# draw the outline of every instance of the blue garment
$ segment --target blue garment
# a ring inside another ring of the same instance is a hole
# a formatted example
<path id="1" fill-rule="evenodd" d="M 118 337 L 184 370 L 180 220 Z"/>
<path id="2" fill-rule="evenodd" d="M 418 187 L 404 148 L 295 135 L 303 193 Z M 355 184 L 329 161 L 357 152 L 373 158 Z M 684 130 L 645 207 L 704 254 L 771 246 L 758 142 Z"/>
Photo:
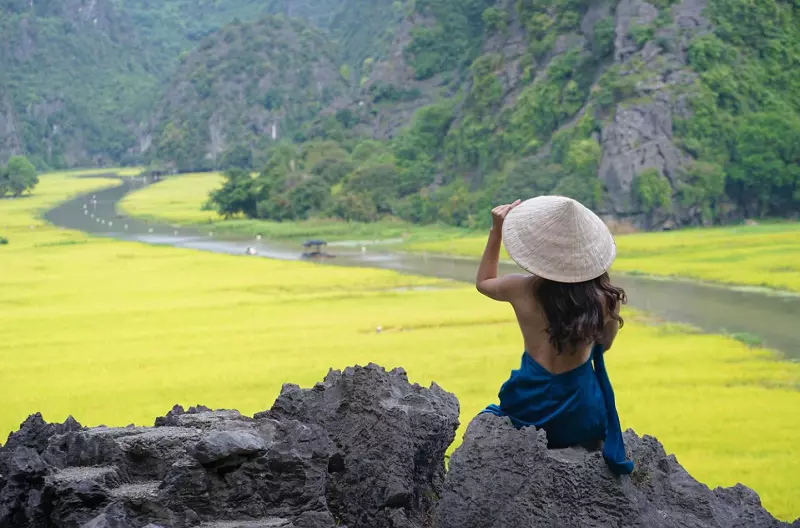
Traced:
<path id="1" fill-rule="evenodd" d="M 549 448 L 559 448 L 587 444 L 604 440 L 603 455 L 610 469 L 617 475 L 632 473 L 634 465 L 626 456 L 612 387 L 605 368 L 602 345 L 594 344 L 590 359 L 575 369 L 559 374 L 552 374 L 541 366 L 528 353 L 523 353 L 520 369 L 512 371 L 510 378 L 502 386 L 499 393 L 500 405 L 491 405 L 482 411 L 510 418 L 515 427 L 533 426 L 546 430 Z"/>

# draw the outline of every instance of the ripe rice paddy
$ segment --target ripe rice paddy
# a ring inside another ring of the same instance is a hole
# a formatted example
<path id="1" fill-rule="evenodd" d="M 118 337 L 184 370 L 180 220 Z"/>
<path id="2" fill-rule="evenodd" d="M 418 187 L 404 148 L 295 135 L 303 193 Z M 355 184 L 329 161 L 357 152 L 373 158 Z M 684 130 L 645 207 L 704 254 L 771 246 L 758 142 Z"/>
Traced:
<path id="1" fill-rule="evenodd" d="M 613 266 L 613 271 L 651 275 L 681 277 L 705 281 L 800 292 L 800 222 L 685 230 L 655 233 L 644 233 L 616 236 L 618 256 Z M 423 242 L 409 246 L 409 250 L 472 256 L 480 256 L 485 242 L 485 236 L 471 236 L 447 240 Z"/>
<path id="2" fill-rule="evenodd" d="M 0 320 L 4 321 L 0 357 L 0 439 L 32 412 L 42 411 L 46 419 L 56 422 L 71 414 L 87 425 L 147 424 L 176 403 L 240 409 L 249 414 L 269 407 L 285 381 L 310 387 L 330 369 L 374 362 L 386 367 L 403 366 L 413 381 L 426 385 L 434 381 L 460 398 L 463 427 L 483 406 L 496 401 L 497 389 L 520 360 L 521 342 L 511 309 L 482 297 L 470 286 L 376 270 L 343 268 L 224 255 L 117 241 L 49 227 L 37 218 L 43 210 L 75 193 L 114 183 L 107 180 L 86 180 L 60 174 L 44 176 L 33 197 L 0 201 L 0 231 L 10 243 L 0 247 Z M 786 520 L 800 516 L 800 497 L 796 494 L 800 463 L 800 364 L 780 361 L 771 353 L 722 336 L 696 334 L 686 327 L 660 324 L 630 310 L 623 312 L 627 322 L 607 360 L 624 426 L 658 437 L 692 474 L 710 486 L 743 483 L 758 490 L 767 509 Z"/>

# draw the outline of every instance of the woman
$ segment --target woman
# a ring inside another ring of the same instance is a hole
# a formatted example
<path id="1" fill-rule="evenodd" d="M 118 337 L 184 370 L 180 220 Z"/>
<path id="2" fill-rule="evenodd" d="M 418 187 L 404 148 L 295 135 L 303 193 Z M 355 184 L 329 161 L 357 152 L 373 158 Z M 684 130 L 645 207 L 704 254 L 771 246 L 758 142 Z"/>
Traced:
<path id="1" fill-rule="evenodd" d="M 615 243 L 609 230 L 595 214 L 574 200 L 556 196 L 544 196 L 499 206 L 492 210 L 493 224 L 476 279 L 477 290 L 492 299 L 510 303 L 515 311 L 525 346 L 521 366 L 499 390 L 500 405 L 490 405 L 484 412 L 509 417 L 516 427 L 533 426 L 546 430 L 549 447 L 558 448 L 576 445 L 597 446 L 603 441 L 603 454 L 610 468 L 617 474 L 631 474 L 634 465 L 626 457 L 612 389 L 605 370 L 603 353 L 610 348 L 623 321 L 619 314 L 620 305 L 626 301 L 624 290 L 611 285 L 607 271 L 616 256 Z M 513 260 L 531 274 L 516 274 L 497 278 L 501 241 Z"/>

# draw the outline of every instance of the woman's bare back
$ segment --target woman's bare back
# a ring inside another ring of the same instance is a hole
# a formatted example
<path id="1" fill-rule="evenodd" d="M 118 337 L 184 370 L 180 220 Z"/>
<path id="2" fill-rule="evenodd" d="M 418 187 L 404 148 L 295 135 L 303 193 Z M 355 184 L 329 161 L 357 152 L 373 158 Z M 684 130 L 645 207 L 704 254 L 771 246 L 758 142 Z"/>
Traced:
<path id="1" fill-rule="evenodd" d="M 560 354 L 550 341 L 546 316 L 534 295 L 537 277 L 530 275 L 520 281 L 519 285 L 527 294 L 515 296 L 511 302 L 522 334 L 526 352 L 541 366 L 554 375 L 572 370 L 580 366 L 588 360 L 591 352 L 591 342 L 584 343 L 577 347 L 574 352 L 566 351 Z"/>

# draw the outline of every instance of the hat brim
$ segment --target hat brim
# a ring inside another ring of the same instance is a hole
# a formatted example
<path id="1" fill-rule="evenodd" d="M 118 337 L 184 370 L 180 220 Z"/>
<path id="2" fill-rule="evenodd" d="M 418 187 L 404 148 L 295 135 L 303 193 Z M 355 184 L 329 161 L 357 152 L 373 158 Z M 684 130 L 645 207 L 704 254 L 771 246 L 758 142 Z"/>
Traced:
<path id="1" fill-rule="evenodd" d="M 592 280 L 602 275 L 609 269 L 616 256 L 616 246 L 612 235 L 600 218 L 579 203 L 565 197 L 543 196 L 526 201 L 510 211 L 504 222 L 502 232 L 503 244 L 512 260 L 521 268 L 534 275 L 553 281 L 565 283 L 577 283 Z"/>

